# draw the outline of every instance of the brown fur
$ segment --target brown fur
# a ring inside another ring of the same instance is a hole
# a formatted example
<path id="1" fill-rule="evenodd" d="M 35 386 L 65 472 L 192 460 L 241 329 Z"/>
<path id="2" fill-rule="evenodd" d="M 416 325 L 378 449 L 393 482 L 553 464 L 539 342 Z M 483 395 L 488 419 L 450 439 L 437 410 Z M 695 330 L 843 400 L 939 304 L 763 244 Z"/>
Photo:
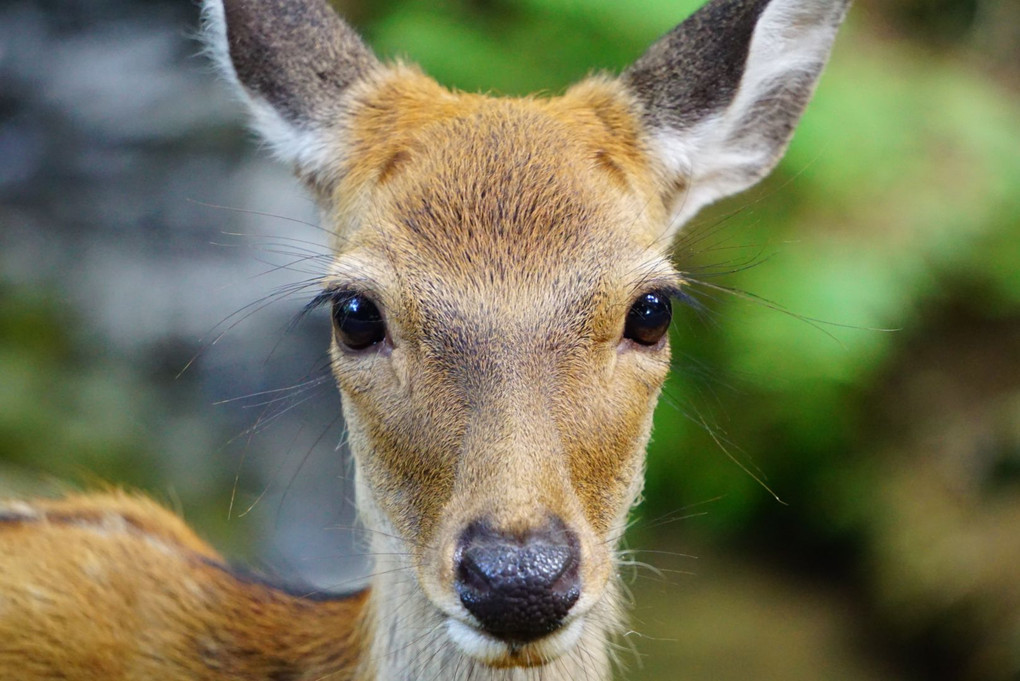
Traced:
<path id="1" fill-rule="evenodd" d="M 24 681 L 63 679 L 74 681 L 172 679 L 269 681 L 354 678 L 355 654 L 365 592 L 341 600 L 323 600 L 292 594 L 257 580 L 237 576 L 212 549 L 194 535 L 177 516 L 149 500 L 120 493 L 33 502 L 0 504 L 0 678 Z"/>

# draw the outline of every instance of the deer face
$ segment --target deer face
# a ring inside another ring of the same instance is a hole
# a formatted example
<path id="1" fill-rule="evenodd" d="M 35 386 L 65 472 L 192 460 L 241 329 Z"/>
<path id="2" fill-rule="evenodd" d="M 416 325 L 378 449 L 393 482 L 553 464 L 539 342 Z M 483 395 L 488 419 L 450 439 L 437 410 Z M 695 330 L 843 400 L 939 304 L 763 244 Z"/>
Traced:
<path id="1" fill-rule="evenodd" d="M 553 101 L 503 101 L 433 92 L 421 98 L 394 82 L 365 108 L 373 114 L 383 108 L 423 112 L 417 125 L 391 129 L 353 115 L 352 134 L 358 141 L 338 196 L 358 196 L 359 214 L 336 217 L 349 226 L 326 284 L 334 303 L 333 369 L 341 389 L 363 494 L 376 513 L 367 522 L 401 539 L 424 593 L 462 635 L 459 641 L 481 657 L 503 662 L 499 642 L 516 647 L 568 628 L 601 599 L 614 569 L 611 553 L 641 484 L 642 463 L 655 401 L 668 369 L 669 294 L 681 284 L 665 255 L 662 200 L 649 190 L 650 169 L 635 152 L 633 129 L 611 127 L 591 106 L 592 87 Z M 429 103 L 445 96 L 449 101 L 435 112 Z M 373 330 L 371 338 L 359 335 L 367 322 Z"/>

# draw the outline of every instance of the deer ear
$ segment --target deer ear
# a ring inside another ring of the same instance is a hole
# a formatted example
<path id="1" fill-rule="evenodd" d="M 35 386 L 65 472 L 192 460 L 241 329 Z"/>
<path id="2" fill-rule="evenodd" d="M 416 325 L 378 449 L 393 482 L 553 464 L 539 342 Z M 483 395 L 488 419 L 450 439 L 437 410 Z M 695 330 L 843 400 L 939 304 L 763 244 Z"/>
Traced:
<path id="1" fill-rule="evenodd" d="M 647 137 L 645 142 L 665 173 L 666 200 L 674 206 L 673 229 L 678 228 L 706 204 L 750 187 L 771 170 L 782 156 L 826 62 L 837 29 L 849 6 L 849 0 L 712 0 L 650 48 L 647 53 L 621 75 L 621 81 L 639 103 Z"/>
<path id="2" fill-rule="evenodd" d="M 360 38 L 332 9 L 325 0 L 203 0 L 204 31 L 208 48 L 225 76 L 233 82 L 249 108 L 255 128 L 278 156 L 294 165 L 300 175 L 318 182 L 324 179 L 335 159 L 351 87 L 381 67 L 378 60 Z"/>

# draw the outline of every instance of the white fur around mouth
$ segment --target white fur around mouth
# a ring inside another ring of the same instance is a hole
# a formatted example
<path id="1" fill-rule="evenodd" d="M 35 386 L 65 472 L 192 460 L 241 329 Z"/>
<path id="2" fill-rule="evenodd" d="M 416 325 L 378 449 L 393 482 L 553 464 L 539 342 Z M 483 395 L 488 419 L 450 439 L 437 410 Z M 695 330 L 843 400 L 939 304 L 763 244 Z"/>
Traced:
<path id="1" fill-rule="evenodd" d="M 449 637 L 463 653 L 486 664 L 503 667 L 520 665 L 529 666 L 551 662 L 570 650 L 578 643 L 583 630 L 584 618 L 578 617 L 556 631 L 538 640 L 524 644 L 513 645 L 493 637 L 472 626 L 453 618 L 447 618 L 447 629 Z"/>

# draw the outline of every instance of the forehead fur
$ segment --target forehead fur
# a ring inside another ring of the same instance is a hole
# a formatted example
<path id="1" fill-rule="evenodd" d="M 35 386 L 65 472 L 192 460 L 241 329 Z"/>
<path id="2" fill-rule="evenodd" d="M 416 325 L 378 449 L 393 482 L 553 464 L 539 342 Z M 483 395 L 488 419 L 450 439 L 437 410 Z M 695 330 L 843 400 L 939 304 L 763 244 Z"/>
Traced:
<path id="1" fill-rule="evenodd" d="M 353 242 L 357 243 L 357 222 L 369 221 L 376 238 L 386 239 L 388 250 L 427 262 L 453 276 L 476 263 L 488 270 L 487 277 L 541 276 L 555 270 L 549 263 L 645 250 L 656 246 L 656 228 L 664 214 L 661 202 L 651 191 L 650 171 L 639 146 L 628 99 L 608 81 L 591 80 L 554 99 L 501 99 L 449 92 L 422 75 L 406 69 L 365 94 L 353 118 L 349 164 L 339 191 L 338 210 L 354 208 Z"/>

